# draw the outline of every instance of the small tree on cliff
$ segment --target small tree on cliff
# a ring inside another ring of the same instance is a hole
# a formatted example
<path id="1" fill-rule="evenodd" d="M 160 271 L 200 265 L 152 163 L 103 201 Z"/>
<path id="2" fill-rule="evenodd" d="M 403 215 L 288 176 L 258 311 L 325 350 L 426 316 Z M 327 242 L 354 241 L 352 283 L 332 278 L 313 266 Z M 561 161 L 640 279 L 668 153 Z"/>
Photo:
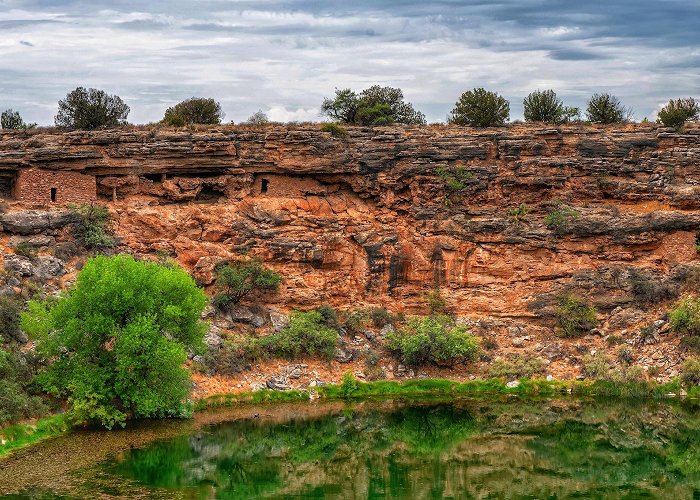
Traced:
<path id="1" fill-rule="evenodd" d="M 222 110 L 220 103 L 211 98 L 198 98 L 194 97 L 178 103 L 174 106 L 167 109 L 162 122 L 167 125 L 178 127 L 195 124 L 220 124 L 225 115 Z"/>
<path id="2" fill-rule="evenodd" d="M 200 348 L 205 328 L 199 317 L 207 302 L 206 297 L 186 272 L 174 264 L 162 265 L 152 262 L 140 262 L 127 254 L 113 257 L 98 256 L 88 261 L 80 272 L 74 285 L 55 302 L 31 302 L 22 317 L 22 327 L 36 339 L 37 350 L 50 362 L 48 368 L 37 377 L 45 390 L 58 397 L 66 397 L 77 419 L 99 422 L 109 428 L 117 424 L 124 425 L 129 417 L 146 418 L 184 415 L 188 411 L 185 402 L 191 388 L 190 376 L 183 365 L 187 358 L 186 350 Z"/>
<path id="3" fill-rule="evenodd" d="M 700 113 L 700 105 L 692 98 L 672 100 L 671 99 L 658 113 L 658 118 L 665 126 L 679 128 L 688 121 L 698 120 Z"/>
<path id="4" fill-rule="evenodd" d="M 119 96 L 110 95 L 103 91 L 97 89 L 79 87 L 67 94 L 66 98 L 58 102 L 58 113 L 55 119 L 56 126 L 69 128 L 89 130 L 114 127 L 125 125 L 130 109 Z"/>
<path id="5" fill-rule="evenodd" d="M 343 123 L 372 126 L 396 123 L 411 124 L 426 124 L 425 114 L 414 109 L 411 103 L 405 102 L 401 88 L 383 87 L 375 85 L 357 94 L 350 89 L 336 90 L 334 98 L 325 98 L 321 108 L 323 114 L 335 120 Z"/>
<path id="6" fill-rule="evenodd" d="M 509 118 L 509 103 L 505 98 L 493 92 L 485 90 L 484 88 L 476 88 L 462 94 L 456 103 L 449 119 L 450 123 L 480 127 L 502 126 Z"/>
<path id="7" fill-rule="evenodd" d="M 15 130 L 30 129 L 35 127 L 38 125 L 35 123 L 27 124 L 23 119 L 20 114 L 20 113 L 11 109 L 6 109 L 0 116 L 0 128 L 5 129 Z"/>
<path id="8" fill-rule="evenodd" d="M 215 284 L 218 292 L 214 299 L 214 304 L 218 307 L 222 308 L 232 304 L 237 304 L 245 297 L 259 292 L 270 291 L 276 291 L 281 283 L 281 276 L 273 270 L 265 267 L 259 259 L 254 259 L 249 261 L 223 264 L 217 268 L 217 278 Z"/>
<path id="9" fill-rule="evenodd" d="M 631 110 L 622 105 L 618 98 L 610 94 L 594 94 L 591 98 L 588 103 L 586 112 L 588 120 L 595 123 L 608 124 L 628 122 L 632 113 Z"/>

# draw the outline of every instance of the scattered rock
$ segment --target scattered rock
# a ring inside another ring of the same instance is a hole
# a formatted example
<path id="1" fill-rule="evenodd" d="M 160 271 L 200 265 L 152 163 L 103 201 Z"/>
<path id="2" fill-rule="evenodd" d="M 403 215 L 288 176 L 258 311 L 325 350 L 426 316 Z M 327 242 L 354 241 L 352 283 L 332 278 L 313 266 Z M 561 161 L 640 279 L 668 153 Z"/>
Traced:
<path id="1" fill-rule="evenodd" d="M 339 347 L 336 350 L 334 357 L 336 361 L 343 363 L 347 363 L 351 362 L 354 356 L 353 352 Z"/>
<path id="2" fill-rule="evenodd" d="M 293 368 L 290 372 L 288 376 L 291 379 L 296 379 L 300 378 L 303 374 L 303 369 L 302 371 L 301 367 L 298 366 Z"/>
<path id="3" fill-rule="evenodd" d="M 278 376 L 276 377 L 272 377 L 267 380 L 265 384 L 267 388 L 274 390 L 281 391 L 288 390 L 292 387 L 290 387 L 288 378 L 283 376 Z"/>
<path id="4" fill-rule="evenodd" d="M 50 280 L 62 276 L 64 273 L 64 264 L 62 260 L 52 256 L 39 256 L 37 259 L 37 265 L 34 271 L 35 276 L 42 280 Z"/>
<path id="5" fill-rule="evenodd" d="M 369 330 L 366 330 L 364 333 L 365 337 L 370 341 L 374 341 L 376 338 L 376 334 L 373 332 Z"/>
<path id="6" fill-rule="evenodd" d="M 392 333 L 394 332 L 394 328 L 393 325 L 389 324 L 388 324 L 381 328 L 381 329 L 379 333 L 380 336 L 384 336 L 388 334 L 388 333 Z"/>
<path id="7" fill-rule="evenodd" d="M 512 345 L 515 347 L 523 347 L 525 344 L 526 338 L 524 337 L 519 337 L 512 339 Z"/>
<path id="8" fill-rule="evenodd" d="M 211 325 L 207 333 L 204 338 L 205 344 L 211 349 L 220 349 L 223 345 L 223 338 L 219 335 L 220 331 L 218 327 Z"/>
<path id="9" fill-rule="evenodd" d="M 287 315 L 276 310 L 270 310 L 269 313 L 270 320 L 272 327 L 275 332 L 279 332 L 288 326 L 289 322 L 289 318 Z"/>
<path id="10" fill-rule="evenodd" d="M 34 275 L 34 267 L 32 263 L 29 258 L 17 255 L 5 255 L 4 260 L 4 266 L 7 271 L 13 272 L 18 274 L 24 277 L 28 277 Z"/>
<path id="11" fill-rule="evenodd" d="M 519 386 L 520 384 L 521 383 L 517 380 L 513 380 L 506 383 L 506 387 L 509 388 L 515 388 Z"/>
<path id="12" fill-rule="evenodd" d="M 48 230 L 53 230 L 60 229 L 75 221 L 75 215 L 69 211 L 52 211 L 30 210 L 23 210 L 21 211 L 10 212 L 0 215 L 0 222 L 6 232 L 24 235 L 42 233 Z"/>

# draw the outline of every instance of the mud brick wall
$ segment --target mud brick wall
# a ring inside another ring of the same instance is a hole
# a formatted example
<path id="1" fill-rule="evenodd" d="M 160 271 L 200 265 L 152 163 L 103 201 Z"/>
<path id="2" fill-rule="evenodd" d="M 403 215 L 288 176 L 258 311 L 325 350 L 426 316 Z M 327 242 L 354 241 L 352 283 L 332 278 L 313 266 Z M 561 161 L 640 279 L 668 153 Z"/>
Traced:
<path id="1" fill-rule="evenodd" d="M 14 196 L 16 200 L 27 204 L 38 205 L 45 205 L 90 202 L 96 200 L 96 180 L 94 176 L 68 171 L 58 171 L 35 168 L 19 170 L 14 189 Z"/>

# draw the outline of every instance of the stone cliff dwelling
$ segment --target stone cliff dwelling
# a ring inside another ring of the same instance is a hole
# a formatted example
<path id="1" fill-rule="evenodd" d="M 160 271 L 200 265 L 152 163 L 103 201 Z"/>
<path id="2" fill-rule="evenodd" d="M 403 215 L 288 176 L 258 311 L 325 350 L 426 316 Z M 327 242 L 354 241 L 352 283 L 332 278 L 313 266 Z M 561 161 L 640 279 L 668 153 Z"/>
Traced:
<path id="1" fill-rule="evenodd" d="M 66 171 L 58 171 L 34 168 L 10 172 L 1 172 L 0 177 L 0 196 L 16 200 L 29 205 L 40 205 L 45 206 L 54 204 L 63 205 L 70 203 L 78 203 L 94 201 L 97 196 L 96 176 L 82 174 L 78 172 Z"/>

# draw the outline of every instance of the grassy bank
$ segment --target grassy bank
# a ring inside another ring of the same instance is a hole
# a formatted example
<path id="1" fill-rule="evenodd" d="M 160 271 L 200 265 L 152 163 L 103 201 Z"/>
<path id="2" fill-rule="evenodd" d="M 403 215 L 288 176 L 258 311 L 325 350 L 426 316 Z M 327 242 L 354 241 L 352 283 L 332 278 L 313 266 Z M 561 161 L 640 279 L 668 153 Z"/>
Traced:
<path id="1" fill-rule="evenodd" d="M 45 417 L 33 423 L 18 424 L 0 429 L 0 458 L 7 455 L 13 451 L 36 443 L 45 439 L 63 434 L 72 428 L 72 421 L 64 414 Z"/>
<path id="2" fill-rule="evenodd" d="M 386 380 L 370 382 L 362 382 L 346 375 L 342 384 L 317 387 L 313 391 L 305 390 L 274 391 L 268 389 L 244 393 L 215 395 L 195 402 L 195 411 L 245 404 L 280 403 L 284 402 L 307 401 L 314 399 L 337 400 L 356 400 L 378 398 L 443 397 L 447 398 L 512 396 L 519 397 L 611 397 L 627 399 L 659 399 L 667 397 L 679 397 L 681 393 L 680 382 L 676 380 L 666 384 L 659 384 L 647 382 L 634 382 L 618 383 L 607 381 L 562 381 L 538 379 L 524 379 L 509 387 L 501 379 L 478 380 L 459 382 L 441 379 L 414 379 L 403 381 Z M 18 424 L 0 430 L 0 458 L 15 450 L 64 433 L 73 428 L 70 419 L 65 415 L 53 415 L 31 424 Z M 686 399 L 700 398 L 700 388 L 687 394 Z"/>

